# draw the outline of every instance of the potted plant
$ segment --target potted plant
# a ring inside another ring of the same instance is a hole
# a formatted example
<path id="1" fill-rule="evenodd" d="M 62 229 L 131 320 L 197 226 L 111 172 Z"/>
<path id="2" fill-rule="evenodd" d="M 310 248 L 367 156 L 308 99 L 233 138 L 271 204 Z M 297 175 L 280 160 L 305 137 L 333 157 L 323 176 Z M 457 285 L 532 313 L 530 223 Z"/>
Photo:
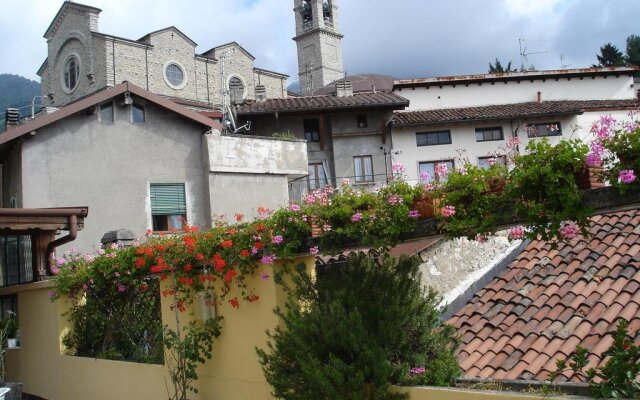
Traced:
<path id="1" fill-rule="evenodd" d="M 8 343 L 10 339 L 16 339 L 18 326 L 15 313 L 8 311 L 6 316 L 0 319 L 0 386 L 9 388 L 11 390 L 3 396 L 5 400 L 20 400 L 22 397 L 22 383 L 6 382 L 6 361 L 5 357 L 7 348 L 12 348 Z"/>
<path id="2" fill-rule="evenodd" d="M 637 174 L 640 170 L 640 122 L 636 121 L 628 123 L 615 125 L 616 122 L 604 116 L 600 123 L 600 135 L 596 137 L 595 146 L 592 143 L 592 149 L 597 146 L 598 141 L 606 151 L 603 153 L 604 173 L 609 182 L 614 186 L 618 187 L 622 192 L 629 190 L 636 190 L 640 189 L 640 183 L 637 178 Z"/>
<path id="3" fill-rule="evenodd" d="M 539 235 L 543 240 L 570 239 L 576 236 L 575 227 L 586 236 L 587 232 L 589 211 L 583 204 L 583 195 L 576 185 L 575 172 L 583 169 L 588 149 L 587 145 L 577 140 L 564 140 L 553 146 L 544 138 L 540 140 L 530 141 L 526 148 L 528 153 L 515 158 L 515 168 L 509 172 L 509 181 L 505 189 L 506 196 L 512 200 L 517 218 L 529 221 L 530 227 L 527 231 L 527 236 L 536 239 Z"/>

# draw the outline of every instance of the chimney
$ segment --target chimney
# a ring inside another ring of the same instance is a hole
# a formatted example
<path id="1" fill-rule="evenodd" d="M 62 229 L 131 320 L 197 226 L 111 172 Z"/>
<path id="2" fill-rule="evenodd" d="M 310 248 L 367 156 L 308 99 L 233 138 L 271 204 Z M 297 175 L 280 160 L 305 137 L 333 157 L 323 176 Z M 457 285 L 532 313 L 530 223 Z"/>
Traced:
<path id="1" fill-rule="evenodd" d="M 267 100 L 266 89 L 264 85 L 257 85 L 255 88 L 255 97 L 256 101 L 261 102 L 263 102 Z"/>
<path id="2" fill-rule="evenodd" d="M 542 93 L 543 92 L 539 91 L 537 93 L 537 102 L 540 103 L 542 102 Z"/>
<path id="3" fill-rule="evenodd" d="M 17 127 L 19 124 L 20 117 L 19 110 L 16 108 L 7 108 L 5 112 L 5 127 L 6 131 L 13 128 Z"/>
<path id="4" fill-rule="evenodd" d="M 353 94 L 353 89 L 352 82 L 350 81 L 343 81 L 341 82 L 337 82 L 336 85 L 336 96 L 339 97 L 345 97 L 352 96 Z"/>
<path id="5" fill-rule="evenodd" d="M 372 85 L 372 91 L 373 93 L 377 93 L 376 88 L 376 86 L 374 85 Z"/>

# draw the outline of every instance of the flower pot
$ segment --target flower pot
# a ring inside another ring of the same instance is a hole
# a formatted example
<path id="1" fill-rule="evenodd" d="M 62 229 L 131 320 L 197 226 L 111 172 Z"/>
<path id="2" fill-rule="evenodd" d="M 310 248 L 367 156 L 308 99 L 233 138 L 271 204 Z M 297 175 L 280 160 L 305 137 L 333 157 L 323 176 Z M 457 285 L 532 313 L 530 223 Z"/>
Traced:
<path id="1" fill-rule="evenodd" d="M 579 170 L 574 172 L 575 181 L 577 185 L 580 190 L 584 190 L 604 187 L 605 185 L 603 181 L 603 166 L 586 166 Z"/>
<path id="2" fill-rule="evenodd" d="M 496 194 L 500 194 L 503 192 L 507 182 L 505 178 L 494 177 L 490 179 L 489 179 L 488 183 L 489 189 L 489 193 Z"/>
<path id="3" fill-rule="evenodd" d="M 309 221 L 311 228 L 311 237 L 318 237 L 322 235 L 322 229 L 320 225 L 316 216 L 311 216 Z"/>
<path id="4" fill-rule="evenodd" d="M 412 205 L 412 209 L 417 210 L 420 215 L 419 219 L 423 219 L 434 218 L 436 214 L 436 210 L 441 202 L 439 198 L 432 198 L 429 194 L 425 194 L 415 199 Z"/>

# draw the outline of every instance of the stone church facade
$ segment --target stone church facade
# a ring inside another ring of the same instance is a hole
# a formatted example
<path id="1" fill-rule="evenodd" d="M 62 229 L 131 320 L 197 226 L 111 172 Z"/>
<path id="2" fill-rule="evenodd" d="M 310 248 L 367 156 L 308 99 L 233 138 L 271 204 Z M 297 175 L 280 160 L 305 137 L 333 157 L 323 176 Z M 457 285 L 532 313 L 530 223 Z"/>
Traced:
<path id="1" fill-rule="evenodd" d="M 255 58 L 245 49 L 234 42 L 215 47 L 201 54 L 196 53 L 197 44 L 174 26 L 150 33 L 137 40 L 133 40 L 99 32 L 99 16 L 101 9 L 68 1 L 62 6 L 44 35 L 48 44 L 48 56 L 37 73 L 41 78 L 42 96 L 49 96 L 51 105 L 59 107 L 74 101 L 98 90 L 127 81 L 154 93 L 205 108 L 222 104 L 224 91 L 227 102 L 239 102 L 261 98 L 282 98 L 287 96 L 286 80 L 287 75 L 254 67 Z"/>

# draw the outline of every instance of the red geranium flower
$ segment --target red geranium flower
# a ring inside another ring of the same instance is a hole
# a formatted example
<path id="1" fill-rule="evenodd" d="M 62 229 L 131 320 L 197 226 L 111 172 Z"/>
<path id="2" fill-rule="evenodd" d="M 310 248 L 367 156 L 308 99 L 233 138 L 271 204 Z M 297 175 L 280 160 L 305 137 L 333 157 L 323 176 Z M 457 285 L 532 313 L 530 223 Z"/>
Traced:
<path id="1" fill-rule="evenodd" d="M 229 302 L 233 308 L 239 308 L 239 303 L 236 297 L 232 298 L 234 299 L 229 300 Z"/>
<path id="2" fill-rule="evenodd" d="M 244 249 L 240 252 L 240 256 L 244 258 L 246 258 L 250 256 L 250 254 L 249 250 L 245 249 Z"/>
<path id="3" fill-rule="evenodd" d="M 235 269 L 231 269 L 225 274 L 224 279 L 225 283 L 227 283 L 227 284 L 231 282 L 231 280 L 237 276 L 237 271 L 236 273 Z"/>
<path id="4" fill-rule="evenodd" d="M 221 242 L 221 246 L 224 248 L 229 248 L 233 246 L 233 241 L 231 240 L 225 240 Z"/>
<path id="5" fill-rule="evenodd" d="M 190 264 L 186 264 L 183 269 L 185 271 L 183 272 L 188 272 L 192 270 L 192 265 Z"/>
<path id="6" fill-rule="evenodd" d="M 135 266 L 137 268 L 143 267 L 146 263 L 144 259 L 139 257 L 136 259 Z"/>

